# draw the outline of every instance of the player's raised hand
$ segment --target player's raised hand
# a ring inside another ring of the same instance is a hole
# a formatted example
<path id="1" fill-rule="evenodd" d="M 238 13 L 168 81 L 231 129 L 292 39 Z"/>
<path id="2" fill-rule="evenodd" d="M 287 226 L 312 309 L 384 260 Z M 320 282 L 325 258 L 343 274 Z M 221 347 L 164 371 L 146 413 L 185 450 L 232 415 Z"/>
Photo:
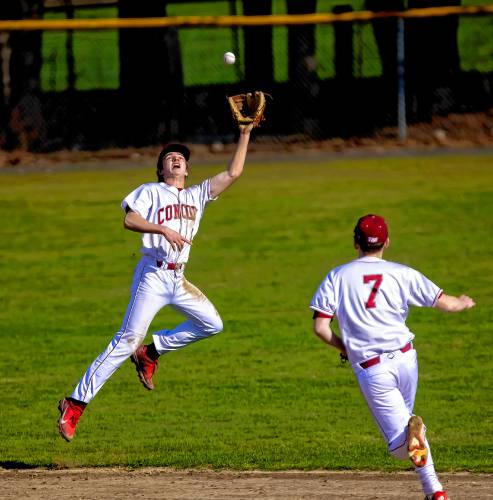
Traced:
<path id="1" fill-rule="evenodd" d="M 249 134 L 252 130 L 254 128 L 254 124 L 252 123 L 248 124 L 240 124 L 238 125 L 240 132 L 240 134 Z"/>
<path id="2" fill-rule="evenodd" d="M 162 227 L 162 233 L 165 238 L 170 244 L 174 250 L 182 250 L 185 244 L 188 243 L 189 245 L 193 245 L 191 241 L 187 239 L 177 232 L 167 227 Z"/>

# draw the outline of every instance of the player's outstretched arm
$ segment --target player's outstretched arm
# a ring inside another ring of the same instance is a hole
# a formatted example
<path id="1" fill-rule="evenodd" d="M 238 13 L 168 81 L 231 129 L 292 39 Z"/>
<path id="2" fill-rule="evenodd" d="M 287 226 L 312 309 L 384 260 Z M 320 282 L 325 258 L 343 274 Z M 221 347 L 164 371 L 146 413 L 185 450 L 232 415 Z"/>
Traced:
<path id="1" fill-rule="evenodd" d="M 236 148 L 227 170 L 211 178 L 210 185 L 211 197 L 214 198 L 220 194 L 226 189 L 242 174 L 246 157 L 250 137 L 250 133 L 253 127 L 253 124 L 239 125 L 240 134 Z"/>
<path id="2" fill-rule="evenodd" d="M 167 227 L 149 222 L 134 211 L 128 209 L 124 219 L 124 227 L 129 230 L 141 233 L 150 233 L 163 235 L 170 244 L 174 250 L 181 250 L 185 244 L 185 243 L 192 244 L 190 241 L 182 236 L 177 232 Z"/>
<path id="3" fill-rule="evenodd" d="M 474 307 L 475 303 L 473 299 L 465 295 L 462 295 L 458 297 L 442 294 L 437 301 L 435 305 L 436 308 L 445 312 L 459 312 Z"/>
<path id="4" fill-rule="evenodd" d="M 318 317 L 314 319 L 313 326 L 313 330 L 316 335 L 324 342 L 338 349 L 341 353 L 346 354 L 345 346 L 342 341 L 332 330 L 330 324 L 331 318 Z"/>

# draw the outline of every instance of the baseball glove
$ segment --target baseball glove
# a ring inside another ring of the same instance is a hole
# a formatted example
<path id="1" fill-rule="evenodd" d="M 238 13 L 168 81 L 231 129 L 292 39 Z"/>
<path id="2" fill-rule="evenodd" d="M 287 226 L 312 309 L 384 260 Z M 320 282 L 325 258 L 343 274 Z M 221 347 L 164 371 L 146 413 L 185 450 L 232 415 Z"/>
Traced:
<path id="1" fill-rule="evenodd" d="M 227 96 L 227 100 L 231 110 L 233 118 L 238 125 L 247 125 L 253 123 L 254 128 L 260 125 L 261 122 L 265 120 L 264 114 L 266 106 L 266 97 L 273 98 L 269 95 L 261 91 L 248 92 L 250 93 L 239 94 L 231 96 Z"/>

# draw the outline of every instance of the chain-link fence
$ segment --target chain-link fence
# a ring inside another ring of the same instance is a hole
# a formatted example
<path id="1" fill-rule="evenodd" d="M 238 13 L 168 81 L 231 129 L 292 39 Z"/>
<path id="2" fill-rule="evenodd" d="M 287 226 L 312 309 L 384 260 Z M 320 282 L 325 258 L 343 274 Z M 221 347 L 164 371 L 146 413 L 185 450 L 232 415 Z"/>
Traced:
<path id="1" fill-rule="evenodd" d="M 268 119 L 259 137 L 279 143 L 323 141 L 352 138 L 361 141 L 376 136 L 382 139 L 428 139 L 433 128 L 432 140 L 440 142 L 467 132 L 473 141 L 493 141 L 493 15 L 449 15 L 400 19 L 393 17 L 325 23 L 217 27 L 205 26 L 186 26 L 140 29 L 2 31 L 0 35 L 0 53 L 2 73 L 0 110 L 2 122 L 0 148 L 45 151 L 64 149 L 95 150 L 101 148 L 158 145 L 173 139 L 206 144 L 233 142 L 234 128 L 224 96 L 241 91 L 261 89 L 275 96 L 268 110 Z M 97 7 L 45 9 L 30 14 L 47 19 L 126 17 L 120 6 L 110 4 Z M 300 13 L 280 2 L 265 2 L 270 14 L 303 14 L 311 7 L 313 12 L 351 13 L 353 6 L 306 0 Z M 205 15 L 197 10 L 198 3 L 167 3 L 165 16 Z M 245 15 L 242 1 L 214 2 L 214 15 Z M 382 0 L 367 0 L 362 7 L 378 12 L 388 5 Z M 222 54 L 228 50 L 237 53 L 236 65 L 223 65 Z"/>

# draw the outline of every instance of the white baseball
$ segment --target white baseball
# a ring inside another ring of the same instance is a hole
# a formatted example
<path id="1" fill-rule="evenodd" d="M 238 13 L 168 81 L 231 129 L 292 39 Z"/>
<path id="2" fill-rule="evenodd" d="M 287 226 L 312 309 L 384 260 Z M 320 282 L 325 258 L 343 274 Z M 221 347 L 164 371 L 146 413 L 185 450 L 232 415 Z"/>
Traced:
<path id="1" fill-rule="evenodd" d="M 224 63 L 230 65 L 234 64 L 236 60 L 235 54 L 231 52 L 226 52 L 224 55 Z"/>

